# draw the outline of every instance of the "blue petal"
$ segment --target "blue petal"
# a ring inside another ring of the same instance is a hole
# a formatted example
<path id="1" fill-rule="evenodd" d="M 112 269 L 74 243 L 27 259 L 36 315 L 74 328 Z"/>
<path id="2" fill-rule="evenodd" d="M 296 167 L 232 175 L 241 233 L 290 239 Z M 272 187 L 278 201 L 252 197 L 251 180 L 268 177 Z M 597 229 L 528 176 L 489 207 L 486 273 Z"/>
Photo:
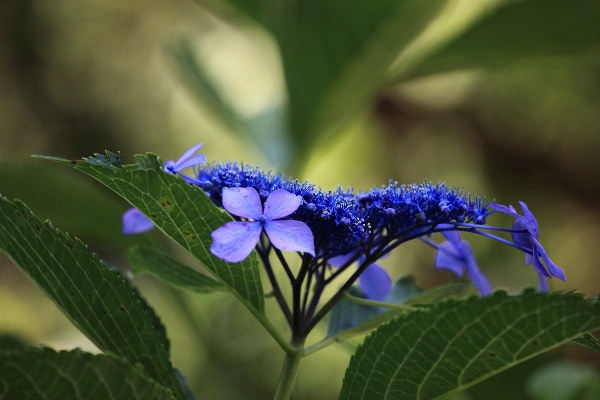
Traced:
<path id="1" fill-rule="evenodd" d="M 392 288 L 392 284 L 391 279 L 385 270 L 376 264 L 370 264 L 363 272 L 358 279 L 361 290 L 367 298 L 377 301 L 385 301 Z"/>
<path id="2" fill-rule="evenodd" d="M 545 250 L 542 246 L 537 240 L 533 239 L 538 252 L 544 260 L 551 276 L 558 278 L 566 282 L 566 277 L 563 270 L 551 261 Z"/>
<path id="3" fill-rule="evenodd" d="M 328 260 L 329 265 L 336 268 L 342 267 L 344 265 L 354 257 L 356 256 L 356 253 L 352 252 L 345 255 L 342 255 L 334 257 Z M 359 260 L 364 257 L 361 257 L 357 259 Z"/>
<path id="4" fill-rule="evenodd" d="M 206 158 L 203 154 L 199 154 L 185 161 L 184 161 L 180 164 L 176 164 L 174 170 L 178 172 L 184 169 L 203 164 L 206 162 Z"/>
<path id="5" fill-rule="evenodd" d="M 464 262 L 460 253 L 458 249 L 450 242 L 444 242 L 439 245 L 434 259 L 434 266 L 438 269 L 446 269 L 452 272 L 459 277 L 462 277 L 464 272 Z"/>
<path id="6" fill-rule="evenodd" d="M 151 230 L 154 226 L 153 222 L 149 219 L 141 212 L 135 208 L 131 208 L 124 213 L 122 217 L 122 234 L 126 235 L 143 233 Z"/>
<path id="7" fill-rule="evenodd" d="M 259 220 L 262 215 L 262 206 L 258 192 L 253 188 L 224 188 L 222 194 L 222 202 L 223 206 L 230 214 L 255 220 Z"/>
<path id="8" fill-rule="evenodd" d="M 514 217 L 517 218 L 521 217 L 516 211 L 512 205 L 508 206 L 501 205 L 493 203 L 490 203 L 488 206 L 493 209 L 499 212 L 505 213 Z"/>
<path id="9" fill-rule="evenodd" d="M 267 220 L 264 226 L 266 232 L 273 246 L 281 250 L 288 251 L 304 252 L 315 256 L 314 239 L 312 232 L 306 224 L 300 221 L 290 220 L 281 220 L 273 221 Z"/>
<path id="10" fill-rule="evenodd" d="M 264 215 L 267 220 L 273 220 L 285 217 L 296 211 L 302 202 L 302 197 L 293 194 L 284 190 L 275 190 L 270 194 L 265 203 L 264 211 Z"/>
<path id="11" fill-rule="evenodd" d="M 539 291 L 542 292 L 547 292 L 549 291 L 549 287 L 548 282 L 546 277 L 542 275 L 538 275 L 539 283 Z"/>
<path id="12" fill-rule="evenodd" d="M 184 169 L 180 167 L 181 164 L 187 160 L 203 146 L 203 142 L 192 147 L 185 151 L 175 164 L 175 165 L 178 169 Z"/>
<path id="13" fill-rule="evenodd" d="M 480 293 L 484 297 L 488 296 L 492 294 L 492 287 L 490 283 L 487 279 L 479 269 L 475 258 L 472 250 L 468 242 L 463 241 L 460 247 L 463 258 L 464 259 L 467 272 L 473 284 Z"/>
<path id="14" fill-rule="evenodd" d="M 534 248 L 533 265 L 535 270 L 538 275 L 543 276 L 550 278 L 551 277 L 542 264 L 537 253 L 537 249 Z"/>
<path id="15" fill-rule="evenodd" d="M 212 232 L 211 236 L 213 240 L 210 250 L 216 256 L 228 262 L 237 262 L 245 260 L 255 247 L 259 239 L 262 229 L 260 223 L 256 222 L 230 222 Z"/>
<path id="16" fill-rule="evenodd" d="M 527 203 L 525 203 L 521 201 L 519 202 L 524 212 L 524 214 L 527 220 L 531 225 L 532 229 L 531 233 L 537 237 L 538 225 L 537 221 L 535 217 L 528 208 L 526 204 Z"/>

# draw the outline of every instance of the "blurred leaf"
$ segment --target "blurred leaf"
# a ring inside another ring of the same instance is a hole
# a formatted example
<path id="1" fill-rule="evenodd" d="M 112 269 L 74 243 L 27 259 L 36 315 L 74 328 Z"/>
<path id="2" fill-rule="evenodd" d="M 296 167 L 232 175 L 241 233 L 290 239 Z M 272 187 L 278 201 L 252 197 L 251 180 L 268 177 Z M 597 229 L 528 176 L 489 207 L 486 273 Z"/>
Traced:
<path id="1" fill-rule="evenodd" d="M 334 336 L 340 332 L 344 331 L 370 319 L 381 313 L 383 309 L 376 307 L 359 304 L 356 303 L 344 298 L 334 307 L 329 316 L 328 321 L 328 329 L 327 336 L 330 337 Z M 360 297 L 363 295 L 357 287 L 352 287 L 348 290 L 348 294 L 356 297 Z"/>
<path id="2" fill-rule="evenodd" d="M 374 96 L 386 78 L 391 63 L 404 47 L 413 40 L 446 4 L 446 0 L 383 0 L 375 2 L 364 0 L 351 1 L 333 0 L 314 1 L 228 0 L 272 31 L 278 42 L 282 58 L 289 99 L 289 122 L 296 152 L 305 153 L 322 134 L 337 130 Z"/>
<path id="3" fill-rule="evenodd" d="M 539 0 L 524 0 L 522 1 L 504 1 L 500 6 L 486 15 L 468 29 L 441 47 L 411 72 L 415 75 L 423 75 L 460 69 L 503 65 L 533 58 L 553 56 L 564 56 L 578 54 L 599 54 L 600 47 L 600 2 L 588 0 L 555 1 Z"/>
<path id="4" fill-rule="evenodd" d="M 126 204 L 112 194 L 102 190 L 98 185 L 85 179 L 72 171 L 66 171 L 53 165 L 42 166 L 37 162 L 15 164 L 0 162 L 0 194 L 12 198 L 17 198 L 28 204 L 42 219 L 49 218 L 66 231 L 89 240 L 101 241 L 119 247 L 134 243 L 148 242 L 148 237 L 124 237 L 121 233 L 121 217 L 126 208 Z"/>
<path id="5" fill-rule="evenodd" d="M 118 274 L 89 252 L 86 245 L 54 228 L 49 221 L 42 223 L 25 205 L 18 201 L 13 204 L 4 198 L 0 198 L 0 246 L 13 262 L 25 272 L 81 331 L 102 351 L 108 351 L 124 358 L 132 364 L 140 363 L 149 377 L 172 389 L 179 395 L 183 395 L 182 388 L 172 386 L 177 380 L 172 369 L 167 351 L 155 328 L 155 321 L 148 317 L 147 310 L 149 308 L 126 281 Z"/>
<path id="6" fill-rule="evenodd" d="M 334 337 L 339 341 L 367 333 L 384 323 L 406 312 L 407 310 L 378 308 L 357 304 L 344 299 L 331 311 L 327 336 Z M 412 275 L 398 279 L 388 297 L 387 302 L 406 305 L 416 304 L 423 305 L 436 303 L 448 297 L 462 298 L 472 295 L 475 291 L 472 285 L 467 282 L 463 282 L 441 285 L 424 292 L 416 286 Z M 340 309 L 336 311 L 338 305 Z"/>
<path id="7" fill-rule="evenodd" d="M 547 365 L 534 372 L 527 386 L 529 394 L 536 400 L 573 400 L 582 399 L 582 394 L 586 391 L 586 387 L 591 385 L 593 381 L 597 381 L 598 377 L 596 373 L 593 369 L 580 365 L 562 362 Z"/>
<path id="8" fill-rule="evenodd" d="M 15 349 L 21 350 L 25 348 L 26 344 L 18 337 L 13 335 L 7 334 L 0 334 L 0 350 Z"/>
<path id="9" fill-rule="evenodd" d="M 418 295 L 424 291 L 416 285 L 414 276 L 404 276 L 396 281 L 386 299 L 386 302 L 395 303 L 399 304 L 404 303 Z"/>
<path id="10" fill-rule="evenodd" d="M 162 169 L 162 163 L 156 155 L 150 153 L 146 156 L 136 155 L 137 164 L 126 166 L 122 169 L 109 168 L 97 166 L 84 161 L 72 161 L 49 157 L 43 158 L 62 163 L 77 169 L 96 179 L 122 196 L 154 222 L 157 227 L 197 259 L 253 313 L 264 314 L 264 303 L 263 290 L 255 251 L 243 262 L 232 264 L 215 257 L 209 250 L 212 240 L 210 235 L 217 228 L 232 220 L 230 216 L 215 206 L 202 190 L 186 183 L 182 178 L 166 173 Z"/>
<path id="11" fill-rule="evenodd" d="M 145 272 L 149 272 L 157 276 L 170 285 L 177 288 L 181 288 L 200 293 L 212 293 L 216 291 L 229 292 L 223 285 L 211 278 L 190 267 L 159 251 L 149 247 L 141 247 L 137 246 L 131 248 L 128 253 L 128 258 L 133 268 L 134 274 L 139 274 Z"/>
<path id="12" fill-rule="evenodd" d="M 214 85 L 214 81 L 205 69 L 203 65 L 198 59 L 198 55 L 194 51 L 190 42 L 185 39 L 179 39 L 168 48 L 168 52 L 172 59 L 175 69 L 184 85 L 201 105 L 212 113 L 228 128 L 234 132 L 239 132 L 242 127 L 241 118 L 233 107 L 223 96 L 219 89 Z"/>
<path id="13" fill-rule="evenodd" d="M 577 345 L 589 348 L 598 352 L 600 352 L 600 344 L 598 343 L 598 339 L 594 338 L 596 337 L 590 333 L 587 333 L 582 336 L 578 338 L 576 338 L 569 342 L 569 344 Z"/>
<path id="14" fill-rule="evenodd" d="M 580 336 L 585 332 L 600 328 L 600 304 L 584 300 L 582 296 L 571 293 L 539 293 L 529 290 L 518 296 L 509 296 L 504 292 L 495 292 L 492 296 L 481 299 L 473 297 L 462 301 L 451 300 L 437 304 L 427 309 L 402 315 L 380 327 L 368 336 L 353 356 L 345 376 L 340 399 L 371 399 L 398 398 L 409 399 L 438 398 L 464 389 L 501 371 Z"/>
<path id="15" fill-rule="evenodd" d="M 145 376 L 142 368 L 134 366 L 119 358 L 109 355 L 95 355 L 78 350 L 57 352 L 49 348 L 40 349 L 30 348 L 23 351 L 0 351 L 0 395 L 2 399 L 57 400 L 107 400 L 171 400 L 176 399 L 169 390 Z"/>
<path id="16" fill-rule="evenodd" d="M 477 292 L 471 282 L 458 282 L 456 283 L 451 283 L 437 286 L 421 293 L 407 300 L 405 304 L 433 304 L 441 301 L 449 297 L 453 297 L 457 299 L 462 299 L 476 294 Z"/>

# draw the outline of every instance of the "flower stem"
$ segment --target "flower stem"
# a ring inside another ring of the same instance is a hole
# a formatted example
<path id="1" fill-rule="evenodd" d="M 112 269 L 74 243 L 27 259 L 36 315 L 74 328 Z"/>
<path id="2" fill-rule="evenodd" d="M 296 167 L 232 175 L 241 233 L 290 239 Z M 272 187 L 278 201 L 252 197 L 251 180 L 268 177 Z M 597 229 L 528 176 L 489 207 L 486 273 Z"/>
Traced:
<path id="1" fill-rule="evenodd" d="M 287 400 L 291 398 L 298 372 L 300 362 L 303 357 L 304 348 L 303 350 L 304 343 L 302 342 L 296 348 L 297 351 L 293 353 L 287 352 L 285 358 L 280 377 L 277 389 L 275 394 L 273 400 Z"/>
<path id="2" fill-rule="evenodd" d="M 343 296 L 348 300 L 357 304 L 365 305 L 370 306 L 379 307 L 392 309 L 406 311 L 408 312 L 413 311 L 420 309 L 421 308 L 408 305 L 397 303 L 390 303 L 377 301 L 356 297 L 349 294 L 346 291 Z"/>

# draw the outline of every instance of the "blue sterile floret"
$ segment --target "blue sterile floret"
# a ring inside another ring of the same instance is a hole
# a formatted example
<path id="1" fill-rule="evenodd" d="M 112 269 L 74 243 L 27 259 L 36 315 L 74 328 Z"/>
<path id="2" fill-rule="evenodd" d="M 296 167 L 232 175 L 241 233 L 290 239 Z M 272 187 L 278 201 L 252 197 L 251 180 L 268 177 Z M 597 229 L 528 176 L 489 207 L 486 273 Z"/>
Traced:
<path id="1" fill-rule="evenodd" d="M 253 187 L 259 194 L 263 203 L 274 190 L 284 190 L 302 197 L 302 204 L 288 218 L 306 223 L 313 232 L 315 240 L 315 247 L 318 257 L 331 257 L 347 253 L 355 249 L 368 233 L 369 229 L 362 217 L 363 212 L 352 195 L 340 189 L 333 192 L 324 192 L 308 182 L 301 183 L 297 180 L 290 180 L 281 174 L 273 174 L 252 166 L 234 162 L 204 164 L 196 170 L 196 177 L 194 183 L 204 190 L 217 206 L 222 206 L 222 197 L 223 189 L 237 187 Z"/>

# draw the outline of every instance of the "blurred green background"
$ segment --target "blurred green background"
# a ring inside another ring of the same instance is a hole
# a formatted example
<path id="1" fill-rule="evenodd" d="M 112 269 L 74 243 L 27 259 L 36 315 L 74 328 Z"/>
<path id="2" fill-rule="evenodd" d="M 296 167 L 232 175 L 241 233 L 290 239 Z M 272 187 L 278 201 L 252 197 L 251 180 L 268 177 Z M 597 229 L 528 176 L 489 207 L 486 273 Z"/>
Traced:
<path id="1" fill-rule="evenodd" d="M 554 261 L 566 271 L 568 282 L 551 281 L 551 290 L 577 290 L 590 297 L 600 294 L 600 32 L 600 6 L 595 2 L 526 1 L 518 10 L 499 1 L 441 1 L 435 11 L 406 8 L 393 17 L 391 0 L 343 14 L 343 6 L 332 0 L 286 10 L 281 18 L 265 17 L 281 1 L 219 2 L 115 0 L 6 0 L 0 3 L 0 194 L 23 200 L 39 217 L 51 219 L 55 226 L 80 238 L 109 263 L 128 271 L 125 251 L 134 243 L 153 243 L 183 258 L 158 232 L 127 238 L 120 236 L 120 217 L 129 205 L 88 178 L 54 164 L 29 158 L 34 153 L 75 159 L 106 150 L 121 151 L 126 162 L 133 162 L 133 155 L 150 151 L 170 160 L 200 141 L 208 160 L 238 160 L 308 180 L 325 189 L 350 186 L 360 191 L 388 183 L 389 178 L 402 183 L 441 181 L 506 205 L 525 200 L 540 222 L 540 239 Z M 173 363 L 185 374 L 198 399 L 270 399 L 284 354 L 234 298 L 223 294 L 200 296 L 176 291 L 145 275 L 133 279 L 164 320 L 171 338 Z M 79 347 L 92 352 L 97 350 L 7 258 L 0 254 L 0 335 L 10 335 L 30 345 L 44 344 L 61 349 Z M 562 397 L 537 390 L 545 378 L 536 378 L 544 368 L 573 382 L 598 379 L 600 356 L 589 349 L 566 346 L 477 385 L 455 399 L 565 399 L 586 398 L 577 388 Z M 354 342 L 328 349 L 304 359 L 296 391 L 296 399 L 336 399 Z M 472 241 L 480 265 L 495 287 L 515 292 L 538 281 L 533 269 L 523 265 L 523 254 L 475 236 Z M 419 243 L 408 243 L 382 262 L 394 279 L 412 273 L 423 289 L 456 279 L 451 274 L 432 269 L 433 250 Z M 510 226 L 510 218 L 498 214 L 488 220 L 496 225 Z M 378 28 L 383 15 L 394 28 Z M 278 318 L 276 306 L 270 305 L 274 320 Z M 500 3 L 498 13 L 486 13 Z"/>

